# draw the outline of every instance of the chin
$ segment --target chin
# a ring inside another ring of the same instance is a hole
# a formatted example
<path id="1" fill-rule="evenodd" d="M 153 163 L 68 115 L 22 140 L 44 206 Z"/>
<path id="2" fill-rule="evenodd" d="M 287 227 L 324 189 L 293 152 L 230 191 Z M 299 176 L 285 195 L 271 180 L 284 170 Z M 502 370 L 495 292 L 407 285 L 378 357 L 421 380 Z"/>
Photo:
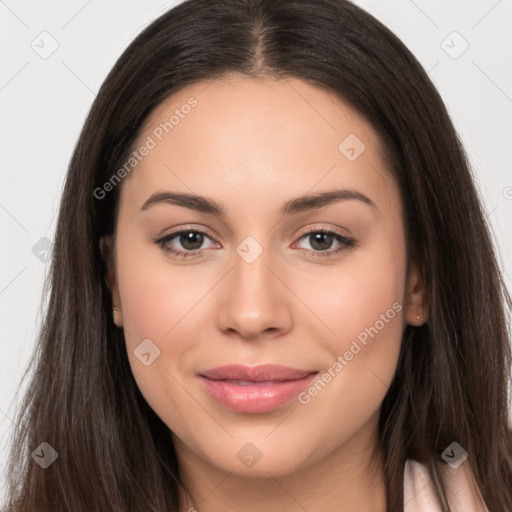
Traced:
<path id="1" fill-rule="evenodd" d="M 235 442 L 220 453 L 215 453 L 205 454 L 210 463 L 223 470 L 239 476 L 247 476 L 268 478 L 269 474 L 276 477 L 290 474 L 304 467 L 307 463 L 306 459 L 307 455 L 302 451 L 300 446 L 287 445 L 284 451 L 282 446 L 263 447 L 264 442 L 259 443 L 256 439 L 255 442 L 247 441 L 240 443 Z"/>

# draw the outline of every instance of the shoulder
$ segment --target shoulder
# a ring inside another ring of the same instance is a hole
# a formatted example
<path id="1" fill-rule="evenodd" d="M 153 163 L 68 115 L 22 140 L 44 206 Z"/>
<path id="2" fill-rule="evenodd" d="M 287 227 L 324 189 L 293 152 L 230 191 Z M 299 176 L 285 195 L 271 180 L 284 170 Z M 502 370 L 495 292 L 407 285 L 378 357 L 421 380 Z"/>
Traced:
<path id="1" fill-rule="evenodd" d="M 443 479 L 447 493 L 448 504 L 453 512 L 489 512 L 482 500 L 480 492 L 475 482 L 468 462 L 464 461 L 458 468 L 452 468 L 446 464 L 438 465 L 438 476 Z M 410 459 L 406 461 L 404 472 L 404 512 L 443 512 L 443 506 L 436 493 L 436 484 L 425 465 Z"/>

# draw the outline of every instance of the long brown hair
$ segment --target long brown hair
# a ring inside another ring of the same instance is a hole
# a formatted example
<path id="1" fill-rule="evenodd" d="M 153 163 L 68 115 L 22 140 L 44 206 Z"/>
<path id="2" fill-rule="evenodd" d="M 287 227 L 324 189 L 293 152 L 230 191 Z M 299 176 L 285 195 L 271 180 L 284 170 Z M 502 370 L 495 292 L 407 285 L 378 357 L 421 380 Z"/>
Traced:
<path id="1" fill-rule="evenodd" d="M 506 314 L 512 305 L 498 266 L 482 207 L 462 148 L 442 100 L 420 64 L 393 33 L 367 13 L 345 0 L 187 0 L 164 14 L 143 31 L 123 53 L 101 87 L 88 116 L 70 162 L 59 213 L 50 272 L 48 276 L 46 312 L 35 349 L 30 383 L 18 414 L 9 467 L 9 505 L 17 511 L 122 512 L 177 511 L 180 473 L 168 428 L 144 401 L 130 370 L 122 331 L 115 328 L 111 320 L 111 297 L 105 282 L 106 266 L 100 250 L 100 237 L 113 232 L 120 187 L 116 187 L 100 199 L 94 193 L 122 166 L 150 112 L 167 97 L 188 84 L 235 72 L 249 76 L 297 77 L 339 96 L 364 116 L 379 133 L 404 204 L 408 256 L 419 260 L 428 289 L 428 323 L 405 329 L 397 371 L 381 409 L 379 426 L 386 480 L 388 512 L 403 510 L 403 474 L 406 458 L 416 459 L 432 469 L 445 448 L 454 440 L 466 450 L 475 479 L 491 512 L 512 511 L 512 438 L 508 418 L 508 389 L 511 360 Z M 44 440 L 58 451 L 58 461 L 43 471 L 29 455 Z"/>

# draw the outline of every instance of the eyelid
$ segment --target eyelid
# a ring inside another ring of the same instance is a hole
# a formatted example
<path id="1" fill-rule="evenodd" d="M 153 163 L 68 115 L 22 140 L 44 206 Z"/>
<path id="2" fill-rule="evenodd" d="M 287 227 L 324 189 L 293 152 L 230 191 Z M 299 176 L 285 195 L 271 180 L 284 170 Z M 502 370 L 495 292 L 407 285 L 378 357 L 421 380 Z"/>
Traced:
<path id="1" fill-rule="evenodd" d="M 210 238 L 217 243 L 219 243 L 216 238 L 209 229 L 202 226 L 198 226 L 191 224 L 186 225 L 182 225 L 178 227 L 174 228 L 170 231 L 164 234 L 158 235 L 154 241 L 156 241 L 171 237 L 173 235 L 181 234 L 183 232 L 195 232 L 207 235 Z"/>
<path id="2" fill-rule="evenodd" d="M 320 225 L 315 224 L 306 228 L 302 231 L 300 235 L 297 235 L 299 238 L 303 236 L 312 232 L 332 232 L 337 234 L 344 238 L 349 238 L 352 236 L 350 232 L 347 228 L 343 228 L 330 224 L 324 225 L 326 224 Z M 342 229 L 347 232 L 345 233 L 341 232 L 341 228 Z"/>
<path id="3" fill-rule="evenodd" d="M 172 249 L 166 246 L 171 240 L 177 237 L 182 233 L 193 232 L 201 234 L 211 239 L 214 244 L 219 244 L 215 237 L 211 235 L 208 229 L 202 226 L 198 228 L 190 224 L 188 225 L 182 225 L 163 235 L 160 235 L 153 239 L 153 243 L 160 247 L 165 252 L 171 255 L 176 259 L 184 259 L 202 254 L 207 249 L 186 250 L 176 249 Z"/>

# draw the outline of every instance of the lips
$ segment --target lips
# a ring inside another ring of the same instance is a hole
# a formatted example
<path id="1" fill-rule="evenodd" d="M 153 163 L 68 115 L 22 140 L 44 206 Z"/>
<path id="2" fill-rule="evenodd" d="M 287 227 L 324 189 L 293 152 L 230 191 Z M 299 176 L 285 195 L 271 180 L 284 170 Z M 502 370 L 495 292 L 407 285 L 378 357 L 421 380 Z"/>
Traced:
<path id="1" fill-rule="evenodd" d="M 263 364 L 255 366 L 246 366 L 238 364 L 230 364 L 201 372 L 201 375 L 213 380 L 242 380 L 254 382 L 273 381 L 280 381 L 300 379 L 311 373 L 315 372 L 315 370 L 301 370 L 279 365 L 267 364 Z"/>
<path id="2" fill-rule="evenodd" d="M 237 412 L 259 413 L 272 411 L 290 400 L 301 392 L 314 378 L 318 371 L 314 370 L 305 370 L 270 364 L 265 364 L 254 366 L 247 366 L 236 364 L 232 364 L 207 370 L 200 372 L 199 376 L 204 388 L 211 397 L 226 407 Z"/>

